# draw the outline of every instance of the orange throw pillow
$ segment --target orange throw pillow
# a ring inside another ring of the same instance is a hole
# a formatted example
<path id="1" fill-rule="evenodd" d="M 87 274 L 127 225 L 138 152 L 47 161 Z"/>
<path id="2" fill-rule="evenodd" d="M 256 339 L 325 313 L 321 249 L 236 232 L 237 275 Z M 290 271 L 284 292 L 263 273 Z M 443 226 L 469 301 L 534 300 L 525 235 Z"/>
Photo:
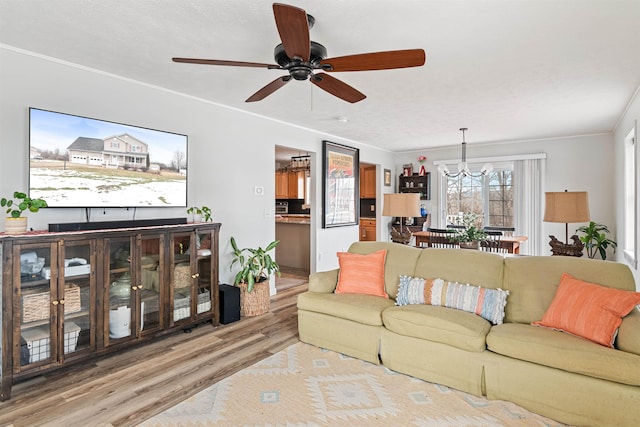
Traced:
<path id="1" fill-rule="evenodd" d="M 551 304 L 543 316 L 542 320 L 533 322 L 532 324 L 566 332 L 583 337 L 602 345 L 612 347 L 622 320 L 636 305 L 640 304 L 640 293 L 610 288 L 576 279 L 568 273 L 563 273 L 557 292 Z"/>
<path id="2" fill-rule="evenodd" d="M 367 255 L 356 254 L 345 252 L 337 252 L 340 268 L 338 282 L 335 293 L 365 294 L 389 298 L 384 288 L 384 268 L 387 250 L 380 250 Z"/>

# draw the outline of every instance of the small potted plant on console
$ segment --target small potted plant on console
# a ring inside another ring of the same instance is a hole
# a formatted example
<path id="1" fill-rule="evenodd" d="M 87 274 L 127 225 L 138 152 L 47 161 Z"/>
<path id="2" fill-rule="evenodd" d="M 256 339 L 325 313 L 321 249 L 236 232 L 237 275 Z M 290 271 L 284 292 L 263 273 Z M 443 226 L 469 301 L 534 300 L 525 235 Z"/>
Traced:
<path id="1" fill-rule="evenodd" d="M 204 222 L 209 222 L 213 221 L 212 216 L 212 212 L 210 208 L 206 206 L 198 207 L 194 206 L 187 209 L 187 214 L 193 216 L 193 222 L 201 222 L 204 218 Z"/>
<path id="2" fill-rule="evenodd" d="M 233 251 L 233 258 L 230 269 L 238 262 L 241 270 L 235 275 L 234 284 L 240 288 L 240 310 L 242 316 L 254 316 L 266 313 L 270 307 L 270 294 L 269 277 L 274 273 L 280 274 L 279 266 L 272 258 L 268 252 L 272 250 L 279 244 L 278 240 L 272 242 L 264 248 L 247 248 L 239 249 L 234 238 L 232 236 L 230 241 Z"/>
<path id="3" fill-rule="evenodd" d="M 6 217 L 5 226 L 6 233 L 15 234 L 26 232 L 27 226 L 27 218 L 22 216 L 22 213 L 26 210 L 35 213 L 39 211 L 42 208 L 48 207 L 47 202 L 44 200 L 39 198 L 33 199 L 29 198 L 24 192 L 14 191 L 12 199 L 4 198 L 0 199 L 0 206 L 4 208 L 6 207 L 6 213 L 10 215 Z"/>

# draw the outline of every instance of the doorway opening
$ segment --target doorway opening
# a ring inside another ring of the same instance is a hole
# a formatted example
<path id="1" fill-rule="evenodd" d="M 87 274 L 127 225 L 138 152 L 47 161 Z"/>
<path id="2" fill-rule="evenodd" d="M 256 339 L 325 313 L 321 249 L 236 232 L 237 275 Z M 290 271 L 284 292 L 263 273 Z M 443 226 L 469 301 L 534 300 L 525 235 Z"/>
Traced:
<path id="1" fill-rule="evenodd" d="M 312 269 L 312 240 L 313 206 L 312 181 L 314 153 L 290 147 L 275 146 L 275 239 L 280 241 L 275 250 L 275 258 L 281 269 L 281 276 L 276 278 L 276 291 L 305 283 Z"/>

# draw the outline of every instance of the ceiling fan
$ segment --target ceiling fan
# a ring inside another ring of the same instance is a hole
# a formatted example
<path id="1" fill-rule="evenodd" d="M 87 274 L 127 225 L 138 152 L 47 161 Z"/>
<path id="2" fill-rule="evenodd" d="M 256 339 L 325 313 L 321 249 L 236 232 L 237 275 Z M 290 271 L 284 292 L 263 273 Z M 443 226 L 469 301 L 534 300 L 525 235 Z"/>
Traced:
<path id="1" fill-rule="evenodd" d="M 292 80 L 305 80 L 310 79 L 311 83 L 333 95 L 348 102 L 353 103 L 363 100 L 366 96 L 354 88 L 326 73 L 332 72 L 381 70 L 422 66 L 425 62 L 425 52 L 421 49 L 400 50 L 358 54 L 326 59 L 327 51 L 323 45 L 310 40 L 309 30 L 316 20 L 300 8 L 284 4 L 274 3 L 273 8 L 276 24 L 282 43 L 275 47 L 274 54 L 275 64 L 221 60 L 189 58 L 173 58 L 174 62 L 183 63 L 275 69 L 288 71 L 289 75 L 279 77 L 259 90 L 247 99 L 246 102 L 253 102 L 262 100 Z"/>

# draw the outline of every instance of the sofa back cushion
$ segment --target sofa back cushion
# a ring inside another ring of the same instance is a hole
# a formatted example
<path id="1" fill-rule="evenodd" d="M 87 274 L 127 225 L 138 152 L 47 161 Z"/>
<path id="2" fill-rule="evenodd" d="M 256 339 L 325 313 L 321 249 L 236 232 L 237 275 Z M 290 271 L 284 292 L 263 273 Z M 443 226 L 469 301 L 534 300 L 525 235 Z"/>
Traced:
<path id="1" fill-rule="evenodd" d="M 355 242 L 349 247 L 349 252 L 359 254 L 370 254 L 377 251 L 383 250 L 387 250 L 384 273 L 385 289 L 390 298 L 396 299 L 399 285 L 400 275 L 413 275 L 417 261 L 421 253 L 422 249 L 395 243 L 381 242 Z"/>
<path id="2" fill-rule="evenodd" d="M 563 273 L 568 273 L 579 279 L 604 286 L 625 290 L 635 291 L 635 284 L 632 273 L 626 265 L 614 262 L 564 256 L 527 256 L 523 257 L 505 257 L 504 284 L 504 289 L 510 291 L 505 312 L 505 322 L 530 323 L 541 319 L 554 298 Z"/>
<path id="3" fill-rule="evenodd" d="M 417 263 L 413 276 L 428 279 L 440 278 L 449 281 L 495 289 L 502 287 L 503 269 L 503 256 L 478 250 L 462 249 L 427 248 L 422 250 L 421 256 Z"/>

